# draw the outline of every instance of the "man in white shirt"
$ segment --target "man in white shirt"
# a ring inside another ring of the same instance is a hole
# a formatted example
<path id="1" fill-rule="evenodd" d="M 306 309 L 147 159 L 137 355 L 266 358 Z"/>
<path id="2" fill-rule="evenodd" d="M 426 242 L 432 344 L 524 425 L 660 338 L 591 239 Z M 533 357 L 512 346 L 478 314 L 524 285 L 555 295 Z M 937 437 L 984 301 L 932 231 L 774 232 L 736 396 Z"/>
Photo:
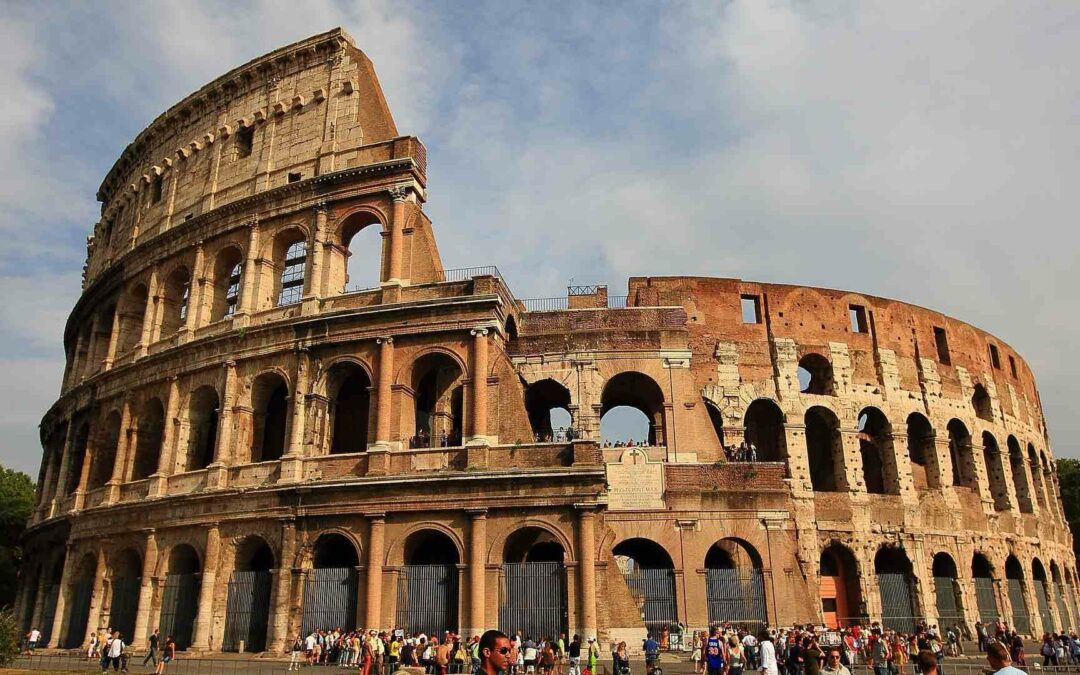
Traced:
<path id="1" fill-rule="evenodd" d="M 36 648 L 41 636 L 41 632 L 36 628 L 32 628 L 30 632 L 27 635 L 28 644 L 27 645 L 28 654 L 32 655 L 35 648 Z"/>
<path id="2" fill-rule="evenodd" d="M 757 639 L 752 632 L 748 632 L 742 639 L 742 644 L 744 648 L 744 657 L 747 662 L 747 667 L 752 670 L 758 668 L 758 643 Z"/>
<path id="3" fill-rule="evenodd" d="M 760 659 L 759 672 L 763 675 L 779 675 L 775 649 L 770 636 L 767 632 L 762 631 L 759 637 L 760 647 Z"/>
<path id="4" fill-rule="evenodd" d="M 1013 666 L 1008 649 L 1002 644 L 996 641 L 992 641 L 987 645 L 986 652 L 988 662 L 995 675 L 1022 675 L 1025 672 Z"/>
<path id="5" fill-rule="evenodd" d="M 109 645 L 107 655 L 108 653 L 109 663 L 113 664 L 114 671 L 120 671 L 121 659 L 125 645 L 118 631 L 113 634 L 113 639 Z"/>

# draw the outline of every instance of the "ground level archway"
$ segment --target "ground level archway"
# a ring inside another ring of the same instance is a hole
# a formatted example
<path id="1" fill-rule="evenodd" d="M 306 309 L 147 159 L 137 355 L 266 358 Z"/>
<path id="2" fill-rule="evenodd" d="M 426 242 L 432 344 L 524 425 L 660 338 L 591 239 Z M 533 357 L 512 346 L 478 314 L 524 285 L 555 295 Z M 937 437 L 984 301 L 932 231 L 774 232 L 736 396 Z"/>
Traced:
<path id="1" fill-rule="evenodd" d="M 302 634 L 307 635 L 315 630 L 350 629 L 356 625 L 359 556 L 356 548 L 348 538 L 338 533 L 330 533 L 318 537 L 313 548 L 313 568 L 307 576 L 304 589 L 304 606 L 302 622 Z"/>
<path id="2" fill-rule="evenodd" d="M 862 622 L 862 618 L 865 613 L 856 559 L 851 550 L 842 544 L 834 543 L 823 550 L 819 560 L 820 598 L 823 623 L 830 628 L 838 628 Z"/>
<path id="3" fill-rule="evenodd" d="M 917 620 L 915 609 L 915 582 L 912 564 L 905 551 L 898 547 L 887 547 L 880 549 L 875 557 L 875 570 L 881 602 L 881 620 L 884 628 L 910 633 L 914 631 Z"/>
<path id="4" fill-rule="evenodd" d="M 630 592 L 642 613 L 648 633 L 656 640 L 660 639 L 661 630 L 678 621 L 674 564 L 670 556 L 659 544 L 645 538 L 630 538 L 614 547 L 612 552 Z"/>
<path id="5" fill-rule="evenodd" d="M 565 562 L 566 551 L 559 539 L 551 532 L 543 528 L 530 526 L 518 530 L 509 536 L 505 544 L 500 589 L 499 627 L 510 636 L 520 629 L 524 636 L 536 639 L 564 634 L 568 629 L 567 574 Z"/>
<path id="6" fill-rule="evenodd" d="M 988 559 L 982 553 L 974 553 L 972 560 L 972 577 L 975 590 L 978 615 L 977 619 L 983 623 L 988 624 L 998 620 L 1001 616 L 994 587 L 994 580 L 993 569 Z"/>
<path id="7" fill-rule="evenodd" d="M 225 630 L 222 642 L 222 651 L 245 652 L 261 652 L 265 650 L 270 609 L 270 599 L 272 583 L 272 570 L 275 565 L 274 555 L 268 544 L 259 537 L 249 537 L 241 543 L 237 551 L 235 568 L 229 580 L 227 592 Z"/>
<path id="8" fill-rule="evenodd" d="M 162 635 L 173 635 L 177 650 L 187 649 L 192 643 L 194 624 L 197 616 L 202 570 L 198 555 L 192 547 L 184 543 L 173 548 L 170 552 L 164 586 L 158 626 Z"/>
<path id="9" fill-rule="evenodd" d="M 705 569 L 709 624 L 714 625 L 720 623 L 730 623 L 754 632 L 767 624 L 766 601 L 762 561 L 756 549 L 742 539 L 724 538 L 713 544 L 705 556 Z"/>
<path id="10" fill-rule="evenodd" d="M 958 571 L 954 560 L 949 554 L 941 552 L 934 556 L 932 566 L 936 606 L 939 626 L 949 627 L 963 622 L 963 609 L 962 598 L 958 581 Z"/>
<path id="11" fill-rule="evenodd" d="M 441 636 L 447 631 L 458 631 L 459 566 L 460 560 L 457 547 L 448 535 L 438 530 L 424 529 L 413 533 L 406 539 L 404 547 L 404 564 L 399 574 L 397 586 L 397 610 L 396 625 L 404 629 L 407 634 L 423 633 L 430 636 Z"/>

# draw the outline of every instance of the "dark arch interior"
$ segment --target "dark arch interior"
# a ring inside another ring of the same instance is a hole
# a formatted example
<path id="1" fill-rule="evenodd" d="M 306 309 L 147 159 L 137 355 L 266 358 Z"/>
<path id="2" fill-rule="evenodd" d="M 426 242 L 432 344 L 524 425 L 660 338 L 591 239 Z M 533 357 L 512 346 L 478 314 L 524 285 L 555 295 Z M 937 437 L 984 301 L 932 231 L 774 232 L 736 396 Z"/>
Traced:
<path id="1" fill-rule="evenodd" d="M 971 401 L 977 417 L 987 421 L 993 421 L 993 414 L 991 400 L 987 390 L 980 384 L 976 384 Z"/>
<path id="2" fill-rule="evenodd" d="M 840 466 L 836 460 L 837 456 L 842 456 L 842 449 L 839 422 L 834 413 L 826 408 L 814 406 L 805 413 L 807 451 L 812 485 L 815 491 L 835 492 L 841 489 L 842 485 L 838 478 Z"/>
<path id="3" fill-rule="evenodd" d="M 783 413 L 775 402 L 765 399 L 759 399 L 752 402 L 747 409 L 744 419 L 745 430 L 744 435 L 747 443 L 757 447 L 757 456 L 760 461 L 784 461 L 787 456 L 786 442 Z"/>
<path id="4" fill-rule="evenodd" d="M 183 544 L 177 546 L 172 549 L 169 556 L 168 571 L 169 574 L 196 574 L 200 572 L 201 568 L 198 556 L 195 550 L 189 545 Z"/>
<path id="5" fill-rule="evenodd" d="M 958 574 L 957 567 L 952 557 L 944 553 L 939 553 L 933 557 L 932 573 L 934 577 L 940 577 L 957 578 Z"/>
<path id="6" fill-rule="evenodd" d="M 1008 510 L 1010 505 L 999 446 L 993 435 L 989 432 L 983 432 L 983 458 L 994 506 L 997 511 Z"/>
<path id="7" fill-rule="evenodd" d="M 288 402 L 289 396 L 288 387 L 283 378 L 275 374 L 264 374 L 257 379 L 253 387 L 254 429 L 251 461 L 256 462 L 278 460 L 284 453 L 288 413 Z"/>
<path id="8" fill-rule="evenodd" d="M 723 431 L 724 427 L 723 414 L 717 405 L 712 401 L 703 398 L 703 402 L 711 423 L 714 432 L 719 444 L 723 447 L 725 443 L 724 435 Z"/>
<path id="9" fill-rule="evenodd" d="M 70 460 L 71 464 L 66 479 L 66 484 L 63 488 L 65 495 L 71 495 L 77 489 L 89 441 L 90 431 L 90 426 L 88 422 L 83 422 L 78 428 L 75 437 L 73 449 L 73 453 Z"/>
<path id="10" fill-rule="evenodd" d="M 545 529 L 534 527 L 526 527 L 516 531 L 508 538 L 504 547 L 504 561 L 510 563 L 533 562 L 563 562 L 565 558 L 565 551 L 562 545 L 554 535 Z"/>
<path id="11" fill-rule="evenodd" d="M 912 571 L 912 564 L 906 553 L 903 549 L 894 547 L 881 548 L 875 557 L 875 573 L 880 574 L 910 574 Z"/>
<path id="12" fill-rule="evenodd" d="M 141 577 L 142 571 L 142 564 L 140 554 L 132 549 L 125 549 L 114 557 L 112 565 L 112 576 L 117 577 L 136 578 Z"/>
<path id="13" fill-rule="evenodd" d="M 566 387 L 552 379 L 548 378 L 528 385 L 525 391 L 525 404 L 531 427 L 536 439 L 542 441 L 553 439 L 553 430 L 551 420 L 551 411 L 557 409 L 566 410 L 568 415 L 571 403 L 571 396 L 569 391 Z"/>
<path id="14" fill-rule="evenodd" d="M 973 488 L 977 486 L 974 470 L 972 444 L 971 437 L 965 425 L 957 419 L 952 419 L 947 426 L 949 441 L 950 455 L 953 467 L 952 472 L 952 485 Z"/>
<path id="15" fill-rule="evenodd" d="M 366 372 L 360 366 L 341 367 L 330 382 L 337 387 L 331 399 L 333 425 L 331 454 L 363 452 L 367 447 L 370 409 L 370 394 L 371 382 Z"/>
<path id="16" fill-rule="evenodd" d="M 761 569 L 763 565 L 761 558 L 756 549 L 744 541 L 730 538 L 725 538 L 714 543 L 706 553 L 705 562 L 705 567 L 709 569 Z"/>
<path id="17" fill-rule="evenodd" d="M 972 576 L 975 578 L 993 578 L 993 571 L 992 566 L 987 558 L 981 554 L 974 554 L 972 561 Z"/>
<path id="18" fill-rule="evenodd" d="M 1033 513 L 1033 508 L 1030 487 L 1026 475 L 1026 469 L 1024 463 L 1023 452 L 1015 436 L 1010 435 L 1007 440 L 1010 467 L 1012 476 L 1014 489 L 1016 494 L 1020 511 L 1024 513 Z"/>
<path id="19" fill-rule="evenodd" d="M 154 398 L 146 402 L 143 406 L 138 420 L 136 450 L 132 472 L 132 480 L 140 480 L 148 477 L 157 471 L 164 430 L 164 410 L 160 400 Z"/>
<path id="20" fill-rule="evenodd" d="M 359 559 L 355 546 L 343 535 L 333 533 L 320 536 L 314 545 L 313 554 L 314 568 L 335 568 L 358 567 Z"/>
<path id="21" fill-rule="evenodd" d="M 461 446 L 463 435 L 463 390 L 461 382 L 464 374 L 457 362 L 446 354 L 432 353 L 419 358 L 413 366 L 412 372 L 415 406 L 415 434 L 410 444 L 415 447 Z"/>
<path id="22" fill-rule="evenodd" d="M 406 565 L 457 565 L 459 561 L 458 550 L 451 538 L 445 533 L 435 530 L 421 530 L 411 534 L 407 539 L 404 546 L 404 560 Z"/>
<path id="23" fill-rule="evenodd" d="M 887 474 L 886 458 L 892 451 L 891 426 L 884 414 L 877 408 L 869 407 L 860 412 L 858 420 L 860 451 L 862 459 L 864 484 L 868 493 L 877 494 L 898 493 L 897 487 Z"/>
<path id="24" fill-rule="evenodd" d="M 209 386 L 198 387 L 192 394 L 189 407 L 189 432 L 187 469 L 191 471 L 204 469 L 214 460 L 217 437 L 218 422 L 220 411 L 219 399 L 216 390 Z"/>
<path id="25" fill-rule="evenodd" d="M 800 391 L 804 393 L 822 395 L 835 395 L 833 368 L 829 360 L 820 354 L 810 353 L 802 357 L 798 363 L 800 386 Z"/>
<path id="26" fill-rule="evenodd" d="M 1039 559 L 1035 558 L 1032 563 L 1032 574 L 1034 580 L 1046 582 L 1047 578 L 1045 568 Z"/>
<path id="27" fill-rule="evenodd" d="M 117 449 L 120 438 L 120 426 L 121 422 L 119 413 L 113 411 L 106 419 L 95 444 L 94 456 L 91 474 L 89 478 L 89 488 L 92 489 L 103 486 L 111 477 Z"/>
<path id="28" fill-rule="evenodd" d="M 652 378 L 637 372 L 623 372 L 612 377 L 606 382 L 601 395 L 601 424 L 605 415 L 614 408 L 625 406 L 638 410 L 648 419 L 647 444 L 651 446 L 666 445 L 663 423 L 664 394 L 660 387 Z"/>
<path id="29" fill-rule="evenodd" d="M 642 538 L 633 538 L 622 542 L 613 548 L 613 555 L 617 557 L 624 557 L 633 562 L 628 567 L 628 571 L 640 569 L 672 569 L 674 565 L 670 556 L 658 543 Z"/>
<path id="30" fill-rule="evenodd" d="M 1005 569 L 1007 579 L 1024 579 L 1024 574 L 1022 566 L 1015 556 L 1010 555 L 1006 560 Z"/>
<path id="31" fill-rule="evenodd" d="M 249 537 L 241 545 L 237 553 L 236 569 L 240 571 L 268 571 L 273 569 L 275 561 L 273 551 L 265 541 L 258 537 Z"/>
<path id="32" fill-rule="evenodd" d="M 240 250 L 232 245 L 219 252 L 214 265 L 214 277 L 212 290 L 213 296 L 211 311 L 211 321 L 218 321 L 230 315 L 236 311 L 238 304 L 243 260 Z"/>

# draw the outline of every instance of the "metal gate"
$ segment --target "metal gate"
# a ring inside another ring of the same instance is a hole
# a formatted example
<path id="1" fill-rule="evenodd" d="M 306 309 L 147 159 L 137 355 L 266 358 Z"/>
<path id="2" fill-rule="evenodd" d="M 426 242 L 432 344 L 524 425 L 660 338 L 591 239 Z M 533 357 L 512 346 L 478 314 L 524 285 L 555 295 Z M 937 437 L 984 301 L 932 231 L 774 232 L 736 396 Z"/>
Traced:
<path id="1" fill-rule="evenodd" d="M 935 591 L 939 625 L 943 627 L 950 627 L 963 621 L 962 614 L 957 602 L 957 591 L 956 580 L 951 577 L 934 577 Z"/>
<path id="2" fill-rule="evenodd" d="M 317 568 L 310 571 L 305 581 L 304 594 L 304 609 L 302 625 L 302 631 L 305 636 L 317 629 L 331 630 L 335 628 L 350 630 L 356 628 L 357 585 L 357 573 L 355 567 L 343 568 Z"/>
<path id="3" fill-rule="evenodd" d="M 1069 583 L 1067 587 L 1067 594 L 1072 617 L 1074 622 L 1072 626 L 1074 630 L 1080 627 L 1080 612 L 1077 605 L 1076 598 L 1076 590 L 1073 584 Z"/>
<path id="4" fill-rule="evenodd" d="M 109 622 L 114 630 L 120 632 L 125 642 L 131 642 L 134 636 L 135 622 L 141 582 L 141 577 L 122 576 L 111 579 L 112 591 L 109 618 Z"/>
<path id="5" fill-rule="evenodd" d="M 523 563 L 504 563 L 499 616 L 500 630 L 510 635 L 520 629 L 525 637 L 539 638 L 558 635 L 568 631 L 568 616 L 566 568 L 562 562 L 527 562 Z"/>
<path id="6" fill-rule="evenodd" d="M 1069 612 L 1068 606 L 1065 601 L 1065 597 L 1064 584 L 1059 582 L 1052 584 L 1056 598 L 1055 602 L 1059 619 L 1059 625 L 1062 630 L 1066 630 L 1072 626 L 1072 619 Z"/>
<path id="7" fill-rule="evenodd" d="M 266 569 L 257 571 L 234 571 L 228 584 L 224 634 L 222 640 L 222 651 L 240 652 L 240 643 L 244 642 L 244 650 L 248 652 L 263 652 L 266 647 L 266 641 L 272 579 L 272 573 Z"/>
<path id="8" fill-rule="evenodd" d="M 884 628 L 907 632 L 914 632 L 915 620 L 912 598 L 912 587 L 908 575 L 903 573 L 878 573 L 878 582 L 882 605 L 882 623 Z"/>
<path id="9" fill-rule="evenodd" d="M 986 577 L 975 577 L 974 583 L 979 619 L 985 624 L 992 622 L 1000 618 L 1000 613 L 994 588 L 993 579 Z"/>
<path id="10" fill-rule="evenodd" d="M 407 634 L 420 632 L 430 636 L 443 635 L 446 630 L 457 632 L 458 627 L 459 576 L 456 565 L 407 565 L 400 569 L 397 586 L 397 626 L 403 628 Z"/>
<path id="11" fill-rule="evenodd" d="M 1053 619 L 1049 605 L 1045 582 L 1036 578 L 1033 582 L 1037 605 L 1043 632 L 1053 632 L 1055 628 Z"/>
<path id="12" fill-rule="evenodd" d="M 728 622 L 742 626 L 752 631 L 764 627 L 767 621 L 763 573 L 758 569 L 743 571 L 732 569 L 707 568 L 706 577 L 709 624 Z"/>
<path id="13" fill-rule="evenodd" d="M 624 577 L 631 593 L 640 606 L 648 633 L 658 640 L 662 629 L 678 622 L 674 570 L 669 568 L 645 569 L 639 568 L 626 573 Z"/>
<path id="14" fill-rule="evenodd" d="M 166 575 L 162 598 L 159 624 L 160 634 L 164 636 L 173 635 L 177 649 L 185 649 L 191 645 L 195 620 L 197 615 L 201 576 L 197 573 L 186 573 L 184 574 L 170 574 Z"/>
<path id="15" fill-rule="evenodd" d="M 51 632 L 55 618 L 56 608 L 60 590 L 60 583 L 46 585 L 44 603 L 41 620 L 43 624 L 38 628 L 42 634 L 39 644 L 42 646 L 47 646 L 52 638 Z"/>
<path id="16" fill-rule="evenodd" d="M 93 583 L 93 579 L 83 579 L 72 583 L 70 598 L 70 606 L 66 631 L 64 635 L 64 648 L 78 648 L 82 646 L 87 630 L 88 625 Z M 56 597 L 53 593 L 53 606 L 51 614 L 55 614 Z"/>
<path id="17" fill-rule="evenodd" d="M 1013 621 L 1013 627 L 1018 633 L 1027 634 L 1031 634 L 1031 629 L 1028 611 L 1024 594 L 1023 584 L 1022 580 L 1016 579 L 1007 579 L 1009 600 L 1012 607 Z"/>

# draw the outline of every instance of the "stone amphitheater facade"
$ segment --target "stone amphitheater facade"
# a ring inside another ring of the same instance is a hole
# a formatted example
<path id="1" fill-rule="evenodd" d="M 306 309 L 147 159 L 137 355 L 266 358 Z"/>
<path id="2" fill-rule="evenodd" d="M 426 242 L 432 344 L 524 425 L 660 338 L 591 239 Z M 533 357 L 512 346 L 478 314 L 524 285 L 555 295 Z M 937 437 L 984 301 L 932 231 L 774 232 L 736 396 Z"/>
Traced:
<path id="1" fill-rule="evenodd" d="M 268 53 L 214 80 L 161 115 L 126 148 L 100 186 L 101 218 L 88 238 L 84 288 L 63 335 L 68 363 L 60 396 L 41 421 L 43 456 L 16 609 L 23 626 L 41 628 L 52 646 L 73 647 L 110 625 L 140 644 L 159 626 L 192 650 L 279 650 L 301 630 L 338 625 L 474 632 L 485 627 L 634 638 L 676 623 L 693 630 L 724 620 L 755 624 L 882 622 L 902 628 L 918 618 L 949 624 L 1001 616 L 1027 633 L 1078 625 L 1076 569 L 1036 383 L 1026 362 L 1003 341 L 961 321 L 909 304 L 851 292 L 720 278 L 630 278 L 626 297 L 609 297 L 605 287 L 571 288 L 564 299 L 520 300 L 494 267 L 444 269 L 426 203 L 426 150 L 419 139 L 398 133 L 370 61 L 340 29 Z M 638 409 L 650 420 L 643 447 L 611 448 L 600 440 L 600 418 L 620 405 Z M 723 450 L 747 440 L 757 448 L 757 462 L 728 461 Z M 550 427 L 554 408 L 570 415 L 570 438 Z M 375 269 L 355 269 L 348 258 L 367 252 Z"/>

